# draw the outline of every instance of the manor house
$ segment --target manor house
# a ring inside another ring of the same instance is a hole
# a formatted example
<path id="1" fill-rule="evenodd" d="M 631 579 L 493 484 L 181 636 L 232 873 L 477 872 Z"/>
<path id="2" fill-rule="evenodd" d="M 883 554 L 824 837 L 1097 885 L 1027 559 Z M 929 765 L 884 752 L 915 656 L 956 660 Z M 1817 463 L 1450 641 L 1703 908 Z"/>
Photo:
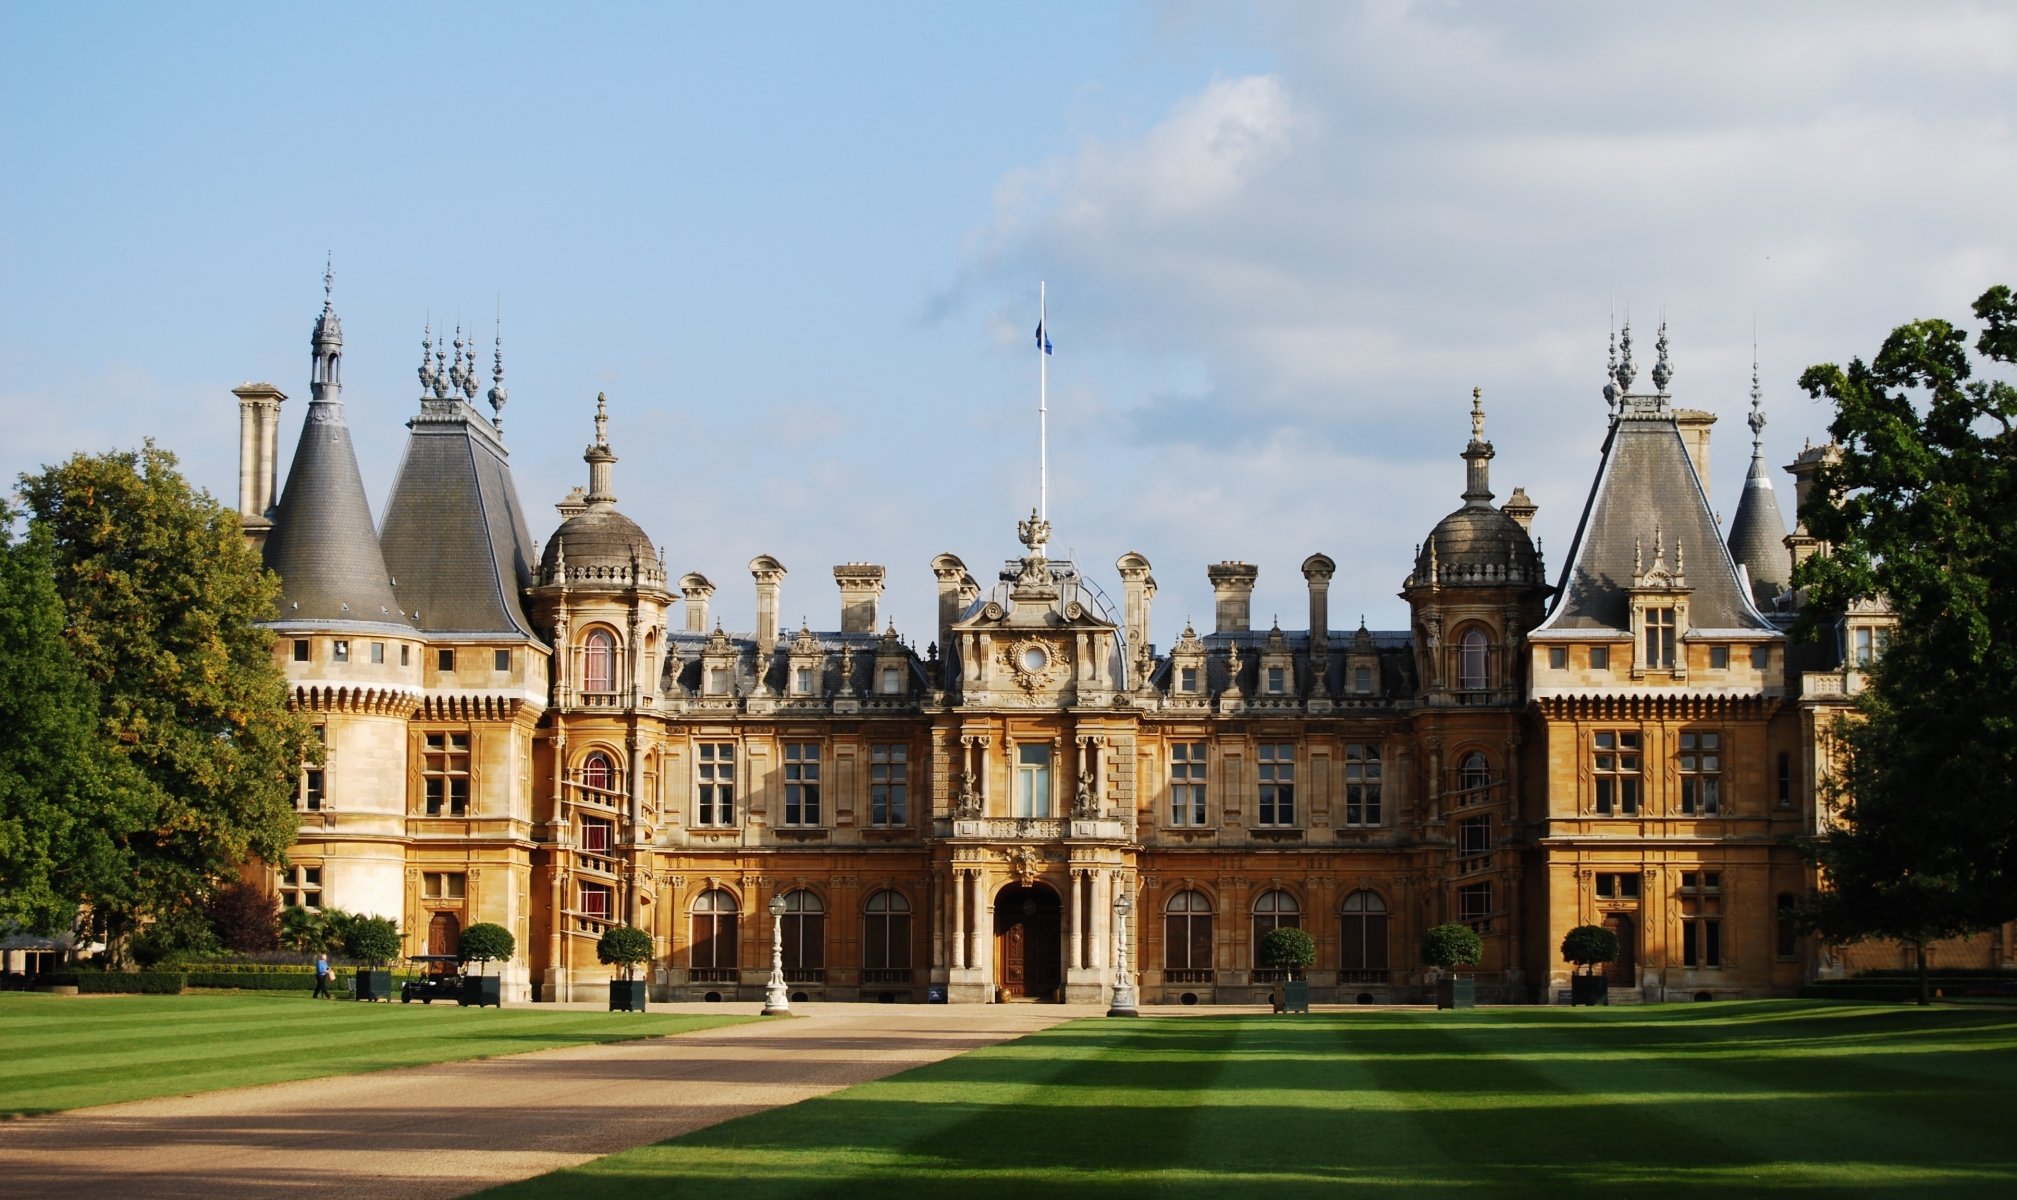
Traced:
<path id="1" fill-rule="evenodd" d="M 781 624 L 785 564 L 754 556 L 755 612 L 711 612 L 712 581 L 665 562 L 644 528 L 616 505 L 617 443 L 598 399 L 586 475 L 537 542 L 508 468 L 501 355 L 484 394 L 474 345 L 428 345 L 406 453 L 381 520 L 370 512 L 343 412 L 341 322 L 328 302 L 313 328 L 309 407 L 283 490 L 277 480 L 280 389 L 241 385 L 240 512 L 285 591 L 271 630 L 298 709 L 312 718 L 327 754 L 300 777 L 301 836 L 272 883 L 283 903 L 392 915 L 414 953 L 451 951 L 468 922 L 500 922 L 518 937 L 507 997 L 589 1000 L 607 991 L 596 938 L 621 922 L 650 933 L 656 999 L 757 999 L 770 972 L 776 901 L 789 989 L 805 999 L 1105 1000 L 1121 953 L 1145 1003 L 1255 1002 L 1274 982 L 1255 954 L 1269 928 L 1300 925 L 1320 948 L 1311 987 L 1317 1001 L 1415 1000 L 1426 983 L 1415 949 L 1428 926 L 1462 921 L 1483 936 L 1480 998 L 1553 1002 L 1568 987 L 1557 947 L 1569 927 L 1602 922 L 1621 937 L 1612 995 L 1625 1000 L 1788 994 L 1834 962 L 1795 929 L 1790 908 L 1813 881 L 1794 844 L 1824 821 L 1825 728 L 1855 692 L 1888 627 L 1882 610 L 1852 613 L 1829 645 L 1793 644 L 1791 566 L 1823 546 L 1785 524 L 1762 458 L 1755 384 L 1751 470 L 1726 534 L 1707 496 L 1710 414 L 1674 406 L 1663 329 L 1649 390 L 1639 390 L 1629 328 L 1612 352 L 1601 455 L 1572 547 L 1552 577 L 1528 533 L 1535 509 L 1520 490 L 1496 504 L 1484 410 L 1474 394 L 1463 460 L 1456 505 L 1393 570 L 1411 614 L 1407 629 L 1334 628 L 1326 596 L 1337 565 L 1320 553 L 1306 558 L 1307 628 L 1255 628 L 1249 604 L 1257 566 L 1208 563 L 1216 619 L 1160 650 L 1149 641 L 1155 568 L 1137 552 L 1105 565 L 1058 559 L 1043 515 L 1023 520 L 1006 561 L 935 557 L 937 616 L 922 656 L 878 616 L 884 567 L 852 561 L 833 566 L 836 622 L 823 630 Z M 1788 468 L 1803 492 L 1825 451 L 1810 449 Z"/>

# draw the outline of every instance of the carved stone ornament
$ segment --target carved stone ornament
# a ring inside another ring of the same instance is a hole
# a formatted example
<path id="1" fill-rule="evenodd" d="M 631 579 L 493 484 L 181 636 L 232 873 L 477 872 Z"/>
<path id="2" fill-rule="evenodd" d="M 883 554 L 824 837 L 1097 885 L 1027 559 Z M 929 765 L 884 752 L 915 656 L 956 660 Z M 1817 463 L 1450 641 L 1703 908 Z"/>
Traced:
<path id="1" fill-rule="evenodd" d="M 1005 647 L 999 653 L 1000 662 L 1010 671 L 1013 681 L 1029 697 L 1054 687 L 1065 675 L 1066 669 L 1057 648 L 1039 638 L 1024 638 Z"/>
<path id="2" fill-rule="evenodd" d="M 1041 868 L 1042 859 L 1038 851 L 1026 844 L 1003 850 L 1003 856 L 1013 877 L 1022 885 L 1027 886 L 1034 882 Z"/>

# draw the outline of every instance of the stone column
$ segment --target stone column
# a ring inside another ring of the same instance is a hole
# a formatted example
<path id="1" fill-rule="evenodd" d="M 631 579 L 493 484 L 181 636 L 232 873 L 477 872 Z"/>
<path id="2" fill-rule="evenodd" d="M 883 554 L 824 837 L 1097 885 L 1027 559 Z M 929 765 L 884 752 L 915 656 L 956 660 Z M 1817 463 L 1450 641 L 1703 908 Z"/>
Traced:
<path id="1" fill-rule="evenodd" d="M 953 931 L 951 958 L 951 968 L 955 970 L 964 969 L 967 964 L 967 892 L 966 871 L 957 868 L 952 871 Z"/>
<path id="2" fill-rule="evenodd" d="M 1068 886 L 1065 900 L 1064 917 L 1067 923 L 1068 937 L 1067 963 L 1075 970 L 1083 965 L 1083 941 L 1081 929 L 1083 918 L 1082 891 L 1084 871 L 1071 867 L 1068 871 Z"/>

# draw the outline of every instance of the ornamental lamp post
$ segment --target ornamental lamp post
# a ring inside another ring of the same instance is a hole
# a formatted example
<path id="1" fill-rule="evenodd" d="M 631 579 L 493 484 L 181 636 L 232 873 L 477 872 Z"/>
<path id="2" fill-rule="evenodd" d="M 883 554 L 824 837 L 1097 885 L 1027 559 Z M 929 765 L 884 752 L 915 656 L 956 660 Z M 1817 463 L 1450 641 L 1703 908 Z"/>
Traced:
<path id="1" fill-rule="evenodd" d="M 782 895 L 774 895 L 768 907 L 773 918 L 772 965 L 767 985 L 765 1005 L 761 1015 L 781 1015 L 790 1013 L 789 995 L 784 977 L 782 963 L 782 919 L 787 907 L 786 902 Z"/>
<path id="2" fill-rule="evenodd" d="M 1131 896 L 1124 883 L 1114 902 L 1116 925 L 1113 992 L 1108 1017 L 1138 1017 L 1136 994 L 1128 965 L 1128 916 L 1133 906 Z"/>

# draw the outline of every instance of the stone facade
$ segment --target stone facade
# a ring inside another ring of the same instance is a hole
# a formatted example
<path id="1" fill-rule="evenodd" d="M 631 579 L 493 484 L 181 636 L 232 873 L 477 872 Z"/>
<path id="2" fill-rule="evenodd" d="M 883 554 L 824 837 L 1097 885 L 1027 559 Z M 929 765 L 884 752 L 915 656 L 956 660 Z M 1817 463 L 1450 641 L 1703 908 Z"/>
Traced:
<path id="1" fill-rule="evenodd" d="M 1483 935 L 1482 996 L 1555 1002 L 1568 986 L 1556 947 L 1574 924 L 1608 922 L 1628 947 L 1613 984 L 1622 999 L 1781 995 L 1845 964 L 1792 932 L 1781 908 L 1812 885 L 1794 840 L 1821 827 L 1826 731 L 1860 683 L 1856 645 L 1880 652 L 1887 613 L 1853 614 L 1842 649 L 1791 643 L 1790 561 L 1815 543 L 1785 530 L 1755 449 L 1738 554 L 1721 540 L 1700 478 L 1711 418 L 1668 403 L 1664 335 L 1654 394 L 1632 393 L 1629 331 L 1607 386 L 1609 434 L 1569 565 L 1553 585 L 1527 532 L 1535 509 L 1522 492 L 1494 507 L 1482 400 L 1474 393 L 1462 504 L 1428 534 L 1402 584 L 1408 630 L 1329 627 L 1330 558 L 1308 558 L 1309 629 L 1250 628 L 1253 564 L 1213 563 L 1216 628 L 1152 647 L 1153 567 L 1138 553 L 1118 557 L 1119 605 L 1078 564 L 1049 557 L 1050 524 L 1035 511 L 1017 530 L 1021 547 L 986 584 L 951 553 L 933 560 L 939 615 L 924 656 L 877 618 L 881 566 L 835 565 L 837 629 L 780 628 L 785 565 L 759 555 L 752 631 L 731 634 L 707 611 L 714 584 L 695 573 L 673 580 L 643 528 L 617 510 L 606 407 L 598 399 L 587 490 L 570 493 L 536 563 L 503 448 L 501 351 L 485 417 L 476 412 L 476 352 L 425 343 L 413 448 L 382 527 L 371 527 L 335 398 L 340 331 L 327 304 L 314 341 L 316 398 L 286 492 L 273 509 L 277 388 L 241 386 L 242 509 L 286 586 L 274 652 L 327 744 L 326 762 L 302 773 L 302 838 L 274 883 L 283 898 L 397 917 L 414 953 L 446 950 L 467 923 L 495 920 L 520 939 L 506 982 L 515 998 L 595 999 L 608 989 L 594 942 L 610 924 L 633 923 L 653 936 L 652 994 L 666 999 L 761 999 L 777 931 L 789 988 L 811 999 L 1106 1000 L 1121 938 L 1143 1002 L 1255 1002 L 1274 982 L 1254 959 L 1259 936 L 1277 923 L 1306 927 L 1319 945 L 1311 992 L 1318 1001 L 1417 1000 L 1428 983 L 1413 950 L 1429 925 L 1461 920 Z M 1945 951 L 1955 963 L 2011 960 L 2009 929 Z"/>

